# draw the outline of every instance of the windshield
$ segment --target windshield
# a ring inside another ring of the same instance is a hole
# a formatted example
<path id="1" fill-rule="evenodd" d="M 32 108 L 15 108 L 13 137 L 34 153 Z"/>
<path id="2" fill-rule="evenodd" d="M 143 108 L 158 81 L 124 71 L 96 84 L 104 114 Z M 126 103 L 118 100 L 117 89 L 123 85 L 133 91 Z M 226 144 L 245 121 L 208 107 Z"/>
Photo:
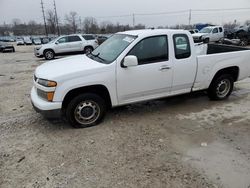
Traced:
<path id="1" fill-rule="evenodd" d="M 61 37 L 58 37 L 54 39 L 47 43 L 49 44 L 53 43 L 58 39 Z"/>
<path id="2" fill-rule="evenodd" d="M 203 29 L 198 32 L 200 33 L 210 33 L 212 30 L 212 28 L 203 28 Z"/>
<path id="3" fill-rule="evenodd" d="M 114 35 L 108 39 L 97 48 L 91 53 L 87 55 L 90 58 L 96 61 L 107 64 L 112 63 L 128 46 L 135 40 L 136 36 L 127 35 L 123 34 L 116 34 Z"/>

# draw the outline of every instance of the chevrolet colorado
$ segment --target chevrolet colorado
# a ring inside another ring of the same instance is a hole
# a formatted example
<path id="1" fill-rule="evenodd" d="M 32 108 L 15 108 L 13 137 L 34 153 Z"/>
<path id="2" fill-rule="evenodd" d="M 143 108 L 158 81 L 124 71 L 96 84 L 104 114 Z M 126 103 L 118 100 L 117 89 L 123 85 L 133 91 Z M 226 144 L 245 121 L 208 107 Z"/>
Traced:
<path id="1" fill-rule="evenodd" d="M 235 82 L 246 78 L 250 76 L 250 50 L 244 48 L 227 46 L 216 44 L 194 44 L 192 36 L 188 31 L 180 30 L 137 30 L 117 33 L 108 39 L 91 53 L 83 55 L 74 56 L 45 63 L 37 68 L 34 75 L 34 85 L 31 92 L 31 100 L 35 110 L 43 114 L 49 118 L 61 116 L 66 116 L 69 123 L 75 127 L 81 128 L 95 125 L 101 122 L 108 108 L 129 104 L 137 102 L 188 93 L 200 90 L 207 90 L 208 96 L 214 100 L 222 100 L 227 98 L 231 94 Z"/>

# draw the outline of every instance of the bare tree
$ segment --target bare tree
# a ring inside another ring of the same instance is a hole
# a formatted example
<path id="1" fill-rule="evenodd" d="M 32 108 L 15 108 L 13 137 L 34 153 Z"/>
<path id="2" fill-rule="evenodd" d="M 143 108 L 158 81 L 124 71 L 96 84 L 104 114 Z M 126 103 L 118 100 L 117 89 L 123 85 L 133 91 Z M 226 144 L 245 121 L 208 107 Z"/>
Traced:
<path id="1" fill-rule="evenodd" d="M 12 21 L 13 25 L 16 26 L 21 24 L 21 20 L 17 18 L 14 18 Z"/>
<path id="2" fill-rule="evenodd" d="M 245 23 L 245 25 L 250 25 L 250 20 L 246 20 Z"/>
<path id="3" fill-rule="evenodd" d="M 54 34 L 56 34 L 56 18 L 55 14 L 53 10 L 48 10 L 46 16 L 47 23 L 48 25 L 49 33 Z"/>
<path id="4" fill-rule="evenodd" d="M 98 33 L 99 31 L 99 27 L 95 18 L 91 17 L 88 17 L 84 19 L 83 24 L 83 28 L 84 32 L 89 34 L 90 33 Z"/>
<path id="5" fill-rule="evenodd" d="M 77 13 L 75 12 L 71 12 L 67 15 L 65 15 L 65 19 L 67 23 L 65 24 L 68 25 L 70 28 L 71 26 L 71 31 L 74 33 L 76 33 L 78 29 L 78 25 L 77 23 L 79 19 L 78 19 L 79 17 Z"/>

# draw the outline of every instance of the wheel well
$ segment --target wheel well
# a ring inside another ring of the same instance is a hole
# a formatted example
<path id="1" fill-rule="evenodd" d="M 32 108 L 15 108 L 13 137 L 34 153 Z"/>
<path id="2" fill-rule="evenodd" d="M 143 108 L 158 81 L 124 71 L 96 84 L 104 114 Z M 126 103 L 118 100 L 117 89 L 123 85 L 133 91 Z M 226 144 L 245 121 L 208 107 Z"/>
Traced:
<path id="1" fill-rule="evenodd" d="M 77 96 L 82 93 L 94 93 L 98 95 L 104 99 L 106 103 L 108 108 L 112 107 L 110 95 L 108 90 L 105 86 L 101 85 L 91 85 L 93 86 L 88 86 L 75 89 L 72 90 L 68 92 L 64 98 L 62 106 L 63 109 L 66 109 L 67 106 L 73 98 Z"/>
<path id="2" fill-rule="evenodd" d="M 85 50 L 87 48 L 91 48 L 93 51 L 94 48 L 92 46 L 88 45 L 89 46 L 85 46 L 84 49 Z"/>
<path id="3" fill-rule="evenodd" d="M 54 50 L 52 49 L 46 49 L 43 51 L 43 55 L 46 51 L 51 51 L 55 54 Z"/>
<path id="4" fill-rule="evenodd" d="M 228 74 L 232 76 L 234 80 L 234 82 L 236 82 L 238 78 L 239 74 L 239 67 L 235 66 L 231 67 L 230 67 L 219 70 L 215 75 L 213 79 L 213 80 L 218 77 L 224 74 Z"/>

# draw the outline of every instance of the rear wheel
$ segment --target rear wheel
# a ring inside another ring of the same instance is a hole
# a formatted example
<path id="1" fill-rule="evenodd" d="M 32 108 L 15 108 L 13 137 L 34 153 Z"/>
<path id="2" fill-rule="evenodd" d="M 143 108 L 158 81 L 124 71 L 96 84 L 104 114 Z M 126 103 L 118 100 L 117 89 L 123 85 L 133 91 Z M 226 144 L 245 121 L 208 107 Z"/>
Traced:
<path id="1" fill-rule="evenodd" d="M 91 47 L 85 47 L 84 52 L 86 54 L 88 54 L 92 52 L 93 50 L 93 48 Z"/>
<path id="2" fill-rule="evenodd" d="M 226 74 L 224 75 L 219 76 L 213 80 L 208 90 L 208 95 L 210 99 L 215 100 L 223 100 L 229 97 L 232 92 L 234 85 L 234 81 L 231 75 Z"/>
<path id="3" fill-rule="evenodd" d="M 50 60 L 54 59 L 55 55 L 54 51 L 52 50 L 45 50 L 43 56 L 44 54 L 44 56 L 46 60 Z"/>
<path id="4" fill-rule="evenodd" d="M 87 94 L 82 94 L 75 97 L 68 105 L 66 109 L 66 116 L 68 121 L 73 127 L 78 128 L 84 128 L 93 126 L 99 124 L 102 120 L 105 114 L 106 110 L 106 105 L 104 99 L 99 96 L 99 95 L 91 93 L 85 93 Z"/>

